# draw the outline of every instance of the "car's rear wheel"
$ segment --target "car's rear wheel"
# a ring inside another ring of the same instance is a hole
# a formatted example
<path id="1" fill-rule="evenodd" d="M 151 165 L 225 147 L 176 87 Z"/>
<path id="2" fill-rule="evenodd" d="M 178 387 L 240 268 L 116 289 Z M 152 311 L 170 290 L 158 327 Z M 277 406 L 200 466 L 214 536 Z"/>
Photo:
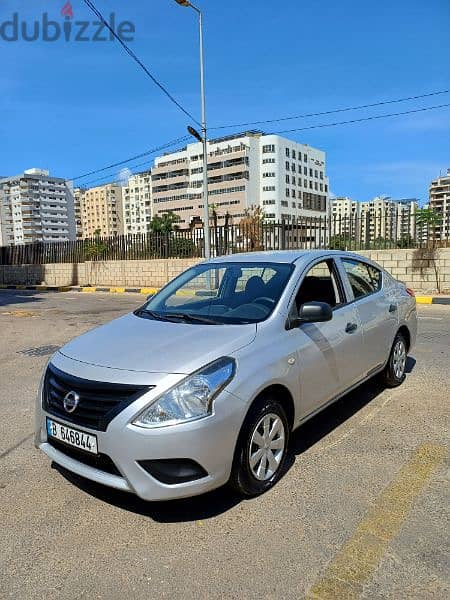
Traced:
<path id="1" fill-rule="evenodd" d="M 289 424 L 285 411 L 279 402 L 269 396 L 262 398 L 252 406 L 246 418 L 241 430 L 236 448 L 230 480 L 230 485 L 239 493 L 245 496 L 253 496 L 261 494 L 271 488 L 281 476 L 286 456 L 289 438 Z"/>
<path id="2" fill-rule="evenodd" d="M 398 332 L 394 340 L 388 362 L 382 374 L 382 378 L 385 384 L 390 387 L 396 387 L 404 381 L 406 368 L 407 354 L 407 345 L 406 340 L 403 334 Z"/>

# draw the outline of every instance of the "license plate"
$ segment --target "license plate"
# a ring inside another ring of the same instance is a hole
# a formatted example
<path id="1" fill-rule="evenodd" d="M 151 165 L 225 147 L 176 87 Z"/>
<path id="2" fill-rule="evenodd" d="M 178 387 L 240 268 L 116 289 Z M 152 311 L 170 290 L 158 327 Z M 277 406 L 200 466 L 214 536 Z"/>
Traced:
<path id="1" fill-rule="evenodd" d="M 97 454 L 97 437 L 64 425 L 51 419 L 47 418 L 47 432 L 48 436 L 56 439 L 69 445 L 93 454 Z"/>

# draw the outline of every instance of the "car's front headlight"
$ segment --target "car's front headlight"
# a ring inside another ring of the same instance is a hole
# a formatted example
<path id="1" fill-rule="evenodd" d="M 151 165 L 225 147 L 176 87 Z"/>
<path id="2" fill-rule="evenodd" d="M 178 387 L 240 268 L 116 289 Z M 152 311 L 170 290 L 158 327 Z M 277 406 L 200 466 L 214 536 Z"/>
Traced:
<path id="1" fill-rule="evenodd" d="M 172 425 L 203 418 L 211 414 L 213 400 L 233 378 L 235 373 L 235 360 L 229 357 L 223 357 L 195 372 L 161 395 L 133 421 L 134 425 L 147 428 L 151 428 Z"/>

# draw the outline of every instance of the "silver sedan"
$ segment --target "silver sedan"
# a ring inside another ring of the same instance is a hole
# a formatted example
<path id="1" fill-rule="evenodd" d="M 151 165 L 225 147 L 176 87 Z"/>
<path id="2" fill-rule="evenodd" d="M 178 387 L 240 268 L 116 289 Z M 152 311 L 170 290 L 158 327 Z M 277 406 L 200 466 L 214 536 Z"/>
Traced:
<path id="1" fill-rule="evenodd" d="M 245 496 L 258 495 L 273 486 L 282 474 L 291 432 L 328 405 L 370 377 L 380 376 L 388 386 L 398 386 L 404 379 L 408 353 L 415 342 L 417 323 L 414 293 L 372 261 L 352 253 L 329 251 L 292 251 L 243 254 L 219 258 L 198 264 L 177 277 L 136 311 L 89 332 L 67 344 L 52 357 L 43 376 L 37 400 L 35 444 L 55 462 L 83 477 L 135 494 L 149 501 L 196 495 L 228 483 Z"/>

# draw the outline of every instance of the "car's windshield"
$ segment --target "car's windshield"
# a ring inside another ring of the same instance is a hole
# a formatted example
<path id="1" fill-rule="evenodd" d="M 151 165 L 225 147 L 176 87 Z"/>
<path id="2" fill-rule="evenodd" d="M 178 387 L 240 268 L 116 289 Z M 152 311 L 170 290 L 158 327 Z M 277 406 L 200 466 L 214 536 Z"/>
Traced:
<path id="1" fill-rule="evenodd" d="M 272 313 L 280 298 L 293 270 L 293 266 L 289 264 L 251 262 L 239 263 L 224 262 L 226 263 L 209 263 L 196 266 L 182 274 L 155 296 L 140 310 L 136 314 L 143 317 L 195 324 L 232 324 L 255 323 L 265 320 Z"/>

